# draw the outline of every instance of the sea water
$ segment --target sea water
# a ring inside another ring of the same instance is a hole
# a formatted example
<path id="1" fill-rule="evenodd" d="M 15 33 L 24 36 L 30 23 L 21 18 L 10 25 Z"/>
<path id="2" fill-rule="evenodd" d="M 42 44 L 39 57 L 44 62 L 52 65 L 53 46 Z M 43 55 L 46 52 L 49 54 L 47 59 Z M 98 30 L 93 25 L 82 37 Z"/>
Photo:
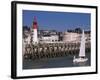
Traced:
<path id="1" fill-rule="evenodd" d="M 87 66 L 91 66 L 91 57 L 90 53 L 86 53 L 86 57 L 88 58 L 88 61 L 80 63 L 73 63 L 73 57 L 75 56 L 71 55 L 66 56 L 62 57 L 50 58 L 46 58 L 34 60 L 29 59 L 31 60 L 23 59 L 23 69 L 37 69 L 50 68 L 54 68 L 67 67 L 76 67 Z"/>

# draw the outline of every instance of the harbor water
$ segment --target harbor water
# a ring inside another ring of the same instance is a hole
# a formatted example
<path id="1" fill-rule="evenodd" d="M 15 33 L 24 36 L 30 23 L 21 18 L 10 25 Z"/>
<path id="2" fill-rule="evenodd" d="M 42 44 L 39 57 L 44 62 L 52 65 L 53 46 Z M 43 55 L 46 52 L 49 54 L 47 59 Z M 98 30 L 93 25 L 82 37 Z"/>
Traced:
<path id="1" fill-rule="evenodd" d="M 88 61 L 81 63 L 73 63 L 73 59 L 74 55 L 70 55 L 61 57 L 49 58 L 44 58 L 35 60 L 29 59 L 23 59 L 23 69 L 37 69 L 50 68 L 55 68 L 68 67 L 78 67 L 87 66 L 91 66 L 91 55 L 88 51 L 88 53 L 86 53 L 86 57 L 88 58 Z M 74 56 L 78 57 L 78 53 L 77 55 Z"/>

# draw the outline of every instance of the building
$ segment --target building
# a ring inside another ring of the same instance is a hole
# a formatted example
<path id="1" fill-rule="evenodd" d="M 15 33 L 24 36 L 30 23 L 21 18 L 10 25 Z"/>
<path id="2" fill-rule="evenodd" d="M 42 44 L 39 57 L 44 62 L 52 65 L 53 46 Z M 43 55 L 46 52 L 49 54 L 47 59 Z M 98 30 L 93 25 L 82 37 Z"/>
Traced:
<path id="1" fill-rule="evenodd" d="M 40 31 L 40 40 L 39 38 L 40 43 L 53 43 L 58 42 L 59 38 L 58 33 L 57 35 L 57 31 L 53 30 L 44 30 Z"/>
<path id="2" fill-rule="evenodd" d="M 42 36 L 40 40 L 40 43 L 54 43 L 58 42 L 59 38 L 58 35 L 45 35 L 47 36 Z"/>
<path id="3" fill-rule="evenodd" d="M 80 34 L 71 32 L 65 32 L 63 36 L 63 42 L 69 43 L 67 42 L 75 42 L 80 41 Z"/>
<path id="4" fill-rule="evenodd" d="M 82 33 L 70 32 L 65 32 L 63 36 L 63 42 L 68 43 L 74 43 L 82 41 L 81 40 Z M 86 42 L 90 42 L 91 38 L 90 40 L 90 33 L 86 33 L 88 34 L 85 33 L 85 37 Z"/>

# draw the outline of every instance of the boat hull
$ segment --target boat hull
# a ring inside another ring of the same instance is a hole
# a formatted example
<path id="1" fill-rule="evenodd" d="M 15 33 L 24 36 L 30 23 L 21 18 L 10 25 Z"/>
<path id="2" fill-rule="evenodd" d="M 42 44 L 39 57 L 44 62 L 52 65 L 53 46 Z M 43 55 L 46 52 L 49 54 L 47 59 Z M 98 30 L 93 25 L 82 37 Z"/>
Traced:
<path id="1" fill-rule="evenodd" d="M 72 61 L 75 63 L 85 62 L 89 59 L 87 58 L 76 58 Z"/>

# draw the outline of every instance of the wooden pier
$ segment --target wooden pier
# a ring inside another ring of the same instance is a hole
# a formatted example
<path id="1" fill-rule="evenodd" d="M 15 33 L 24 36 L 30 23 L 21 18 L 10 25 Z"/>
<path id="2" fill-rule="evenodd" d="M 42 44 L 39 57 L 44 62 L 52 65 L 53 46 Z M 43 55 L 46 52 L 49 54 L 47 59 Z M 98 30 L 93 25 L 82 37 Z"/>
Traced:
<path id="1" fill-rule="evenodd" d="M 24 51 L 25 49 L 23 57 L 26 59 L 33 59 L 34 60 L 44 58 L 52 58 L 59 57 L 63 56 L 74 55 L 79 53 L 80 43 L 65 43 L 67 44 L 63 43 L 46 43 L 42 44 L 38 44 L 36 45 L 30 44 L 26 44 L 25 48 Z M 91 46 L 90 42 L 89 42 L 85 44 L 86 50 L 84 51 L 88 52 L 92 51 L 90 50 L 91 48 Z"/>

